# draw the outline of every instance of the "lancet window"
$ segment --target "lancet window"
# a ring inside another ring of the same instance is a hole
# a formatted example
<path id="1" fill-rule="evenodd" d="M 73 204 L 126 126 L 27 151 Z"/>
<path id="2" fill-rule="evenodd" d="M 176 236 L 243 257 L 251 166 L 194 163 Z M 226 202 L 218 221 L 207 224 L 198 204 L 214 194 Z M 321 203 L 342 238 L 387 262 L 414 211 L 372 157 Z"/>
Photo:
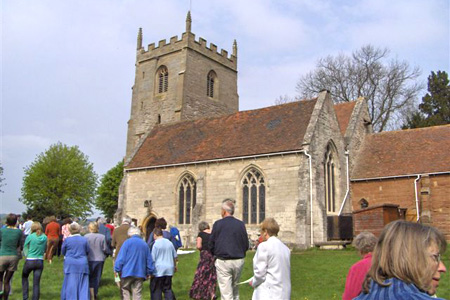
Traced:
<path id="1" fill-rule="evenodd" d="M 327 146 L 327 150 L 325 155 L 324 164 L 325 186 L 325 202 L 328 213 L 332 213 L 336 212 L 336 167 L 332 144 L 331 143 Z"/>
<path id="2" fill-rule="evenodd" d="M 242 188 L 243 210 L 243 219 L 244 223 L 249 224 L 258 224 L 265 219 L 265 212 L 266 190 L 265 181 L 264 177 L 260 171 L 252 166 L 245 174 L 242 180 Z"/>
<path id="3" fill-rule="evenodd" d="M 179 183 L 178 191 L 179 209 L 179 224 L 191 224 L 192 220 L 192 211 L 196 204 L 196 182 L 192 175 L 187 174 L 182 177 Z"/>

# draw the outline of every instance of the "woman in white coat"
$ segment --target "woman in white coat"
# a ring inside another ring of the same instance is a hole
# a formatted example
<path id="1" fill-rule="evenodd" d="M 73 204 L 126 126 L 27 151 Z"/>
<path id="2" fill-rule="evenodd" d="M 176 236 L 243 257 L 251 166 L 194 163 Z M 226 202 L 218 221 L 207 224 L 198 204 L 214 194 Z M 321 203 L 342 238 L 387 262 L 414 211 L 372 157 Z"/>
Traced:
<path id="1" fill-rule="evenodd" d="M 291 292 L 290 267 L 290 249 L 276 237 L 279 231 L 279 224 L 272 218 L 266 218 L 261 224 L 261 234 L 263 241 L 258 247 L 253 260 L 253 265 L 254 275 L 250 284 L 254 289 L 252 300 L 262 300 L 266 299 L 271 300 L 277 299 L 282 300 L 289 300 Z"/>

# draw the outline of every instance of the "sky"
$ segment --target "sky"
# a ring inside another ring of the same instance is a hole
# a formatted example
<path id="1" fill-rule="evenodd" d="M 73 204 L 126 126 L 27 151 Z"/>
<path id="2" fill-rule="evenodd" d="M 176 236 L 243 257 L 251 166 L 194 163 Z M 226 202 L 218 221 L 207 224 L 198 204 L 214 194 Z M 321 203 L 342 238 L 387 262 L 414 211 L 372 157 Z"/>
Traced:
<path id="1" fill-rule="evenodd" d="M 2 187 L 0 213 L 21 213 L 27 209 L 20 201 L 24 168 L 32 163 L 38 155 L 57 142 L 78 146 L 94 166 L 96 173 L 100 176 L 119 162 L 125 154 L 127 122 L 130 116 L 131 88 L 134 82 L 136 41 L 139 26 L 143 28 L 143 46 L 184 33 L 187 10 L 191 10 L 193 34 L 231 53 L 234 38 L 238 46 L 238 89 L 241 111 L 271 106 L 280 95 L 296 97 L 295 85 L 301 75 L 313 70 L 316 62 L 321 57 L 351 52 L 367 44 L 390 49 L 391 56 L 421 68 L 423 84 L 431 71 L 443 70 L 448 73 L 450 68 L 449 0 L 362 0 L 354 1 L 332 0 L 134 0 L 5 0 L 1 2 L 1 124 L 0 159 L 3 167 L 6 186 Z"/>

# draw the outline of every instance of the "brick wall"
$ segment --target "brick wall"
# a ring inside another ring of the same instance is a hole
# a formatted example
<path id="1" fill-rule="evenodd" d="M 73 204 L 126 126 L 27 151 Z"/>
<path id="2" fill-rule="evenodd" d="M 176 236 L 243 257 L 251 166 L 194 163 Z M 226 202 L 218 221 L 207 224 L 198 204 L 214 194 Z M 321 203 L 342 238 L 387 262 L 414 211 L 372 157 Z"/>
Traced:
<path id="1" fill-rule="evenodd" d="M 414 185 L 414 181 L 417 177 L 412 176 L 403 178 L 361 181 L 352 182 L 351 187 L 351 192 L 352 206 L 353 210 L 361 209 L 359 201 L 363 198 L 367 200 L 370 206 L 374 206 L 386 203 L 392 203 L 406 209 L 406 219 L 410 221 L 416 221 L 417 215 Z M 450 240 L 450 174 L 444 174 L 442 175 L 422 176 L 418 183 L 419 205 L 421 222 L 439 228 L 444 234 L 447 240 Z"/>

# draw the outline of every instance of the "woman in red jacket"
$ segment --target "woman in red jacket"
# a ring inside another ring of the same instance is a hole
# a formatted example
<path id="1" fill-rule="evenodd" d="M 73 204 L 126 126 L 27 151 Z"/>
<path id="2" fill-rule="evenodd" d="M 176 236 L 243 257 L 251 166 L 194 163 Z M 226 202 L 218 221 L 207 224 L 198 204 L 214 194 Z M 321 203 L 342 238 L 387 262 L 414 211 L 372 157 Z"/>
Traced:
<path id="1" fill-rule="evenodd" d="M 55 216 L 51 216 L 49 224 L 46 226 L 45 230 L 45 234 L 47 237 L 47 247 L 46 258 L 49 262 L 50 264 L 52 263 L 52 259 L 54 254 L 57 249 L 59 242 L 59 237 L 61 233 L 61 229 L 59 223 L 56 222 L 56 220 Z"/>

